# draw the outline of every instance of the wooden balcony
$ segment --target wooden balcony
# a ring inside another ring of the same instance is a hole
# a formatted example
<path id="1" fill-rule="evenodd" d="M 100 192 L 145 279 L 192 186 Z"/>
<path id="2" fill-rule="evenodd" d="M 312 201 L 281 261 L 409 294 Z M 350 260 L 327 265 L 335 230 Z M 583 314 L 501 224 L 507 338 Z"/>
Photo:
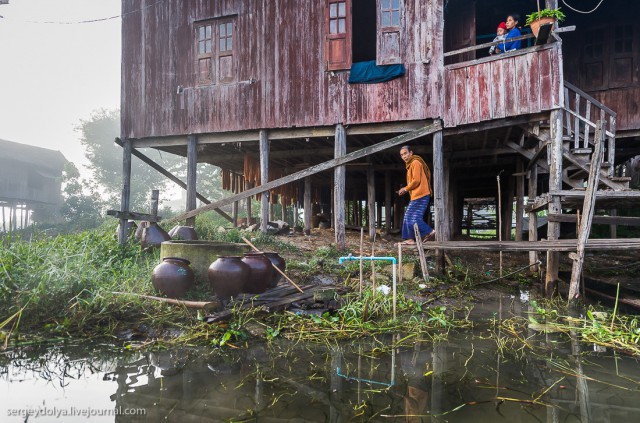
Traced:
<path id="1" fill-rule="evenodd" d="M 552 43 L 471 61 L 452 64 L 445 66 L 444 87 L 444 127 L 453 127 L 486 121 L 536 113 L 563 107 L 562 53 L 560 43 Z"/>

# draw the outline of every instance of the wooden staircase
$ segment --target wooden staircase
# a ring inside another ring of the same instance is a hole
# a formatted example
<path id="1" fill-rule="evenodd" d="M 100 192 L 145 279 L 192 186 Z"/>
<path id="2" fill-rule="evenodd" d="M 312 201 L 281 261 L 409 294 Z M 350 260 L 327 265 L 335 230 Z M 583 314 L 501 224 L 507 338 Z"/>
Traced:
<path id="1" fill-rule="evenodd" d="M 599 183 L 599 188 L 617 191 L 629 190 L 629 182 L 631 178 L 616 174 L 615 151 L 615 141 L 616 113 L 586 93 L 569 83 L 564 82 L 564 94 L 565 100 L 563 134 L 563 182 L 575 190 L 584 190 L 592 159 L 596 126 L 598 121 L 603 121 L 606 127 L 604 151 L 604 160 L 600 168 Z M 550 145 L 551 134 L 548 121 L 523 126 L 526 135 L 539 141 L 537 146 L 529 148 L 527 156 L 531 159 L 536 155 L 541 156 L 542 149 Z M 544 169 L 544 162 L 541 162 Z"/>

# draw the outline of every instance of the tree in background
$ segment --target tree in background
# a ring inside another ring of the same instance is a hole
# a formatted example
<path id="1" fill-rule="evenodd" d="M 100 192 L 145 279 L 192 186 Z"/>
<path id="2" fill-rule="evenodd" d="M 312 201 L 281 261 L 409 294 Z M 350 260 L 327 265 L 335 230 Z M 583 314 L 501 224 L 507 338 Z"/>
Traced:
<path id="1" fill-rule="evenodd" d="M 89 159 L 90 163 L 88 167 L 92 174 L 93 179 L 104 193 L 107 208 L 119 209 L 122 186 L 122 150 L 113 140 L 120 135 L 120 115 L 118 110 L 109 110 L 101 109 L 93 112 L 88 120 L 81 120 L 76 129 L 80 134 L 80 140 L 85 150 L 85 156 Z M 145 212 L 147 211 L 149 194 L 152 189 L 162 190 L 166 188 L 168 180 L 155 170 L 134 156 L 132 160 L 131 171 L 131 189 L 130 206 L 131 210 Z M 141 149 L 141 151 L 169 171 L 174 171 L 180 168 L 184 159 L 168 153 L 162 155 L 158 150 L 148 149 Z"/>
<path id="2" fill-rule="evenodd" d="M 67 162 L 64 167 L 62 176 L 63 194 L 63 204 L 61 209 L 61 213 L 64 219 L 68 222 L 73 222 L 74 226 L 85 228 L 94 227 L 101 223 L 103 218 L 102 211 L 104 207 L 104 203 L 98 191 L 96 186 L 81 178 L 77 167 L 71 162 Z"/>

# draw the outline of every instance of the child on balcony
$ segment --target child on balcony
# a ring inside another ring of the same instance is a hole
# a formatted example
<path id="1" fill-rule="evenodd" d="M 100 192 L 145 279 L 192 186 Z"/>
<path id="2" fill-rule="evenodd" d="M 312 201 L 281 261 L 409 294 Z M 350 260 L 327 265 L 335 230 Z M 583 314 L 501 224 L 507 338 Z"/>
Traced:
<path id="1" fill-rule="evenodd" d="M 497 28 L 497 36 L 493 40 L 493 42 L 497 42 L 505 40 L 506 36 L 506 22 L 501 22 Z M 504 43 L 501 44 L 490 46 L 489 53 L 490 55 L 502 53 L 504 50 Z"/>

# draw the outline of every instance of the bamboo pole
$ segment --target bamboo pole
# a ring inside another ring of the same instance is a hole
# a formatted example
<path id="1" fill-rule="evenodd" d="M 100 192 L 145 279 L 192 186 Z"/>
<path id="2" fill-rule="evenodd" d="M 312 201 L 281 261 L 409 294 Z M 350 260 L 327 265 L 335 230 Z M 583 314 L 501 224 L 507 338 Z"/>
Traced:
<path id="1" fill-rule="evenodd" d="M 362 295 L 363 285 L 363 248 L 364 232 L 364 228 L 361 228 L 360 245 L 360 249 L 359 254 L 360 258 L 359 263 L 359 294 Z"/>
<path id="2" fill-rule="evenodd" d="M 429 278 L 429 274 L 423 247 L 421 235 L 417 223 L 414 223 L 414 230 L 416 241 L 416 246 L 418 250 L 419 257 L 423 278 L 427 282 Z"/>
<path id="3" fill-rule="evenodd" d="M 278 268 L 275 264 L 271 263 L 273 268 L 277 271 L 292 285 L 301 293 L 305 292 L 287 276 L 283 271 Z M 242 240 L 256 251 L 261 251 L 247 239 L 245 237 L 241 237 Z"/>
<path id="4" fill-rule="evenodd" d="M 181 300 L 170 298 L 160 297 L 141 294 L 134 293 L 130 292 L 122 292 L 112 291 L 111 294 L 124 295 L 130 295 L 142 298 L 163 302 L 174 305 L 185 306 L 183 307 L 198 309 L 203 309 L 207 310 L 216 307 L 217 303 L 215 302 L 195 301 Z"/>

